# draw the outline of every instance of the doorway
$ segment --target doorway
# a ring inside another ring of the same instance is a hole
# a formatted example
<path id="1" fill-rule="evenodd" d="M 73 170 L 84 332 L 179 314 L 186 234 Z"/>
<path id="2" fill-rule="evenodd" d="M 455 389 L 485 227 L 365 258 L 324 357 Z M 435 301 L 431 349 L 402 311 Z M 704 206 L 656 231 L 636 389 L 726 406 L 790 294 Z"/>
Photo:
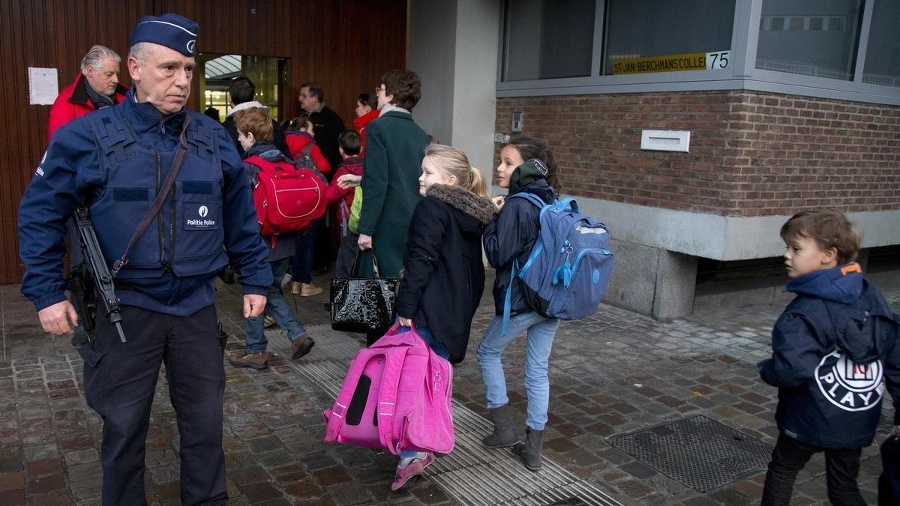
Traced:
<path id="1" fill-rule="evenodd" d="M 199 92 L 197 96 L 202 98 L 202 104 L 198 100 L 196 104 L 198 109 L 213 117 L 217 115 L 220 122 L 224 120 L 231 111 L 228 94 L 228 89 L 233 78 L 241 76 L 249 77 L 256 87 L 256 100 L 268 107 L 272 117 L 280 122 L 287 118 L 280 118 L 280 113 L 283 109 L 280 101 L 283 96 L 283 78 L 285 72 L 286 58 L 250 56 L 230 54 L 226 55 L 207 53 L 201 53 L 197 58 L 200 68 Z"/>

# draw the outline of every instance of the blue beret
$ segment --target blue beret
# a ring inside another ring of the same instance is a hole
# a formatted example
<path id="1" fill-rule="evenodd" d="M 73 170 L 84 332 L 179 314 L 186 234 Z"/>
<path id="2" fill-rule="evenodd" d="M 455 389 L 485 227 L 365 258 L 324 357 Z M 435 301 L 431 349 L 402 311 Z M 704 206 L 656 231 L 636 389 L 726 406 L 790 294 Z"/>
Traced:
<path id="1" fill-rule="evenodd" d="M 198 28 L 197 23 L 179 15 L 170 13 L 159 16 L 144 16 L 140 18 L 131 33 L 129 40 L 129 47 L 141 42 L 148 42 L 162 45 L 188 56 L 196 56 L 196 40 Z"/>

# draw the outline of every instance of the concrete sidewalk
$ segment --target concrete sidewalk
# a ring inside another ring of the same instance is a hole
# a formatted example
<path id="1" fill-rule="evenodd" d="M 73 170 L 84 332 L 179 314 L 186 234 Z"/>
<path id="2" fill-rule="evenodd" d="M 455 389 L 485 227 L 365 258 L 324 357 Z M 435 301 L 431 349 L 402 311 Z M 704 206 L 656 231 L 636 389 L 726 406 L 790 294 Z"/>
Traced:
<path id="1" fill-rule="evenodd" d="M 351 356 L 364 344 L 363 336 L 331 331 L 324 305 L 328 294 L 296 299 L 299 317 L 318 343 L 310 355 L 291 362 L 288 343 L 276 329 L 268 331 L 270 349 L 278 354 L 266 371 L 236 369 L 226 364 L 225 418 L 229 505 L 473 504 L 514 504 L 741 505 L 758 503 L 768 454 L 777 434 L 773 418 L 777 391 L 758 380 L 755 363 L 769 356 L 770 328 L 783 307 L 767 306 L 697 315 L 667 323 L 605 305 L 594 316 L 577 322 L 562 322 L 551 360 L 551 411 L 545 439 L 544 468 L 535 474 L 526 470 L 507 449 L 480 449 L 479 439 L 489 427 L 475 348 L 494 311 L 488 288 L 477 315 L 466 360 L 455 368 L 454 396 L 457 448 L 428 468 L 426 476 L 396 493 L 388 491 L 397 457 L 345 445 L 324 444 L 323 410 L 331 406 Z M 50 338 L 40 330 L 33 306 L 18 293 L 19 286 L 0 286 L 1 353 L 0 358 L 0 505 L 100 504 L 100 418 L 84 403 L 80 357 L 67 340 Z M 161 374 L 147 442 L 147 491 L 150 504 L 178 504 L 178 434 L 163 375 Z M 243 346 L 238 285 L 220 285 L 217 307 L 229 337 L 226 354 Z M 817 455 L 800 475 L 792 504 L 826 504 L 823 458 Z M 878 447 L 890 427 L 888 398 L 876 442 L 864 451 L 860 483 L 867 501 L 874 505 L 877 477 L 881 469 Z M 512 345 L 505 358 L 510 394 L 518 422 L 524 427 L 523 348 L 521 340 Z M 887 293 L 895 307 L 900 307 L 900 288 L 894 286 Z M 330 280 L 320 277 L 314 283 L 326 287 Z"/>

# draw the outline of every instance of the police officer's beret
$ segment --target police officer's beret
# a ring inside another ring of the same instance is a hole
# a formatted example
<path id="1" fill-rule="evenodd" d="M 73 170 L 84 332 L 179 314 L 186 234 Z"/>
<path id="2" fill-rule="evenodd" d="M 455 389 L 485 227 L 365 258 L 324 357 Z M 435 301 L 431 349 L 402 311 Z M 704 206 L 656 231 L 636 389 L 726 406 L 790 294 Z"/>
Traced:
<path id="1" fill-rule="evenodd" d="M 129 47 L 141 42 L 149 42 L 162 45 L 188 56 L 196 56 L 196 40 L 198 28 L 197 23 L 174 13 L 168 13 L 161 16 L 144 16 L 140 18 L 131 33 L 129 40 Z"/>

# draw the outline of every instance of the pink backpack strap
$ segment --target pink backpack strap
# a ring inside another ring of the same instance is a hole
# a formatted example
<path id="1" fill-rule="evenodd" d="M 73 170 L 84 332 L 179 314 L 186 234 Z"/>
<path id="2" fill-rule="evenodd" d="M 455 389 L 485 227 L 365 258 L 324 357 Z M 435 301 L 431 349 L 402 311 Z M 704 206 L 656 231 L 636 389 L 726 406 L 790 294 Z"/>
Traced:
<path id="1" fill-rule="evenodd" d="M 365 348 L 358 351 L 352 361 L 342 388 L 333 406 L 325 416 L 327 421 L 326 427 L 325 442 L 331 442 L 336 441 L 345 422 L 346 414 L 354 394 L 354 388 L 358 383 L 363 371 L 371 356 L 383 354 L 383 350 L 369 348 Z"/>
<path id="2" fill-rule="evenodd" d="M 383 446 L 395 454 L 400 454 L 397 425 L 402 423 L 402 413 L 398 416 L 397 411 L 399 402 L 398 395 L 400 391 L 408 391 L 410 388 L 402 388 L 401 384 L 423 385 L 428 355 L 428 346 L 415 332 L 415 326 L 411 327 L 411 331 L 396 335 L 400 323 L 395 323 L 383 337 L 378 340 L 375 344 L 391 349 L 386 360 L 379 394 L 378 413 L 378 427 L 380 440 Z"/>

